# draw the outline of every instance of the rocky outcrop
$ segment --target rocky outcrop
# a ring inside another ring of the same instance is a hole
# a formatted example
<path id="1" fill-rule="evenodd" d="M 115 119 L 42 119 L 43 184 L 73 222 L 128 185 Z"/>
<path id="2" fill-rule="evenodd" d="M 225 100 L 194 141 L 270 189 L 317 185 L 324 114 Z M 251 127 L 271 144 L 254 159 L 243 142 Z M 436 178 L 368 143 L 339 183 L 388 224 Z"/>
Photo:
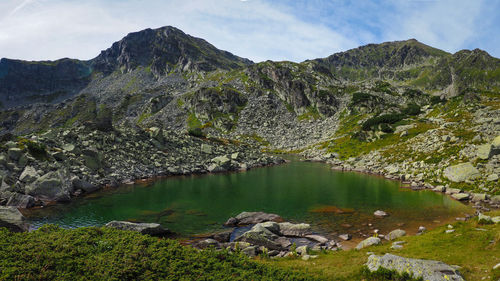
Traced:
<path id="1" fill-rule="evenodd" d="M 111 228 L 122 230 L 138 232 L 142 234 L 146 234 L 154 236 L 163 236 L 167 235 L 171 233 L 168 229 L 164 228 L 159 224 L 155 223 L 135 223 L 124 221 L 111 221 L 104 226 Z"/>
<path id="2" fill-rule="evenodd" d="M 18 209 L 14 207 L 10 207 L 0 206 L 0 227 L 5 227 L 10 230 L 16 232 L 20 232 L 27 231 L 29 227 L 25 220 L 24 216 L 20 213 Z"/>
<path id="3" fill-rule="evenodd" d="M 436 281 L 446 280 L 463 281 L 464 279 L 457 269 L 442 262 L 438 261 L 407 258 L 402 257 L 390 254 L 386 254 L 382 256 L 372 255 L 369 257 L 366 265 L 370 271 L 375 271 L 382 267 L 391 270 L 395 270 L 400 273 L 409 273 L 415 278 L 423 278 L 423 280 Z"/>

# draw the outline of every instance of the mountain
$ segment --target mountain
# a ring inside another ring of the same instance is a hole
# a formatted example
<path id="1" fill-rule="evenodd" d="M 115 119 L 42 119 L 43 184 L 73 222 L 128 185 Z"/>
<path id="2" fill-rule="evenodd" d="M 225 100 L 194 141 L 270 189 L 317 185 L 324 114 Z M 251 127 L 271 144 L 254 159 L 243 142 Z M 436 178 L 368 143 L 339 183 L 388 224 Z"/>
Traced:
<path id="1" fill-rule="evenodd" d="M 462 162 L 478 163 L 478 146 L 491 144 L 500 129 L 500 60 L 479 49 L 461 51 L 451 54 L 426 45 L 414 39 L 368 45 L 300 63 L 270 61 L 255 63 L 218 49 L 204 40 L 190 36 L 171 26 L 131 33 L 90 61 L 64 59 L 52 62 L 32 62 L 4 59 L 0 60 L 0 134 L 24 135 L 60 128 L 71 130 L 84 127 L 104 132 L 122 128 L 160 128 L 170 131 L 246 143 L 272 152 L 299 152 L 310 158 L 335 157 L 329 161 L 347 169 L 369 170 L 384 174 L 389 166 L 393 176 L 417 181 L 457 185 L 444 174 L 444 168 Z M 477 168 L 484 178 L 459 184 L 477 191 L 500 192 L 492 186 L 497 182 L 484 179 L 500 174 L 499 156 L 494 144 Z"/>

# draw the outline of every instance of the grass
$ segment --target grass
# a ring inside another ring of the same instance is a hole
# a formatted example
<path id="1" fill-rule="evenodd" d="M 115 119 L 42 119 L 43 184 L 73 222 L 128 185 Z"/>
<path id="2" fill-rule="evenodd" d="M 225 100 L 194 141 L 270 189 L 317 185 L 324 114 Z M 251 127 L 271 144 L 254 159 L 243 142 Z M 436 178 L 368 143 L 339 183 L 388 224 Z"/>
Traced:
<path id="1" fill-rule="evenodd" d="M 383 245 L 370 247 L 360 250 L 353 250 L 323 253 L 319 253 L 319 257 L 315 260 L 305 261 L 298 259 L 282 259 L 274 260 L 264 259 L 258 260 L 264 264 L 277 266 L 286 269 L 292 269 L 309 274 L 316 277 L 321 277 L 330 280 L 360 280 L 364 277 L 361 273 L 368 257 L 367 252 L 372 252 L 379 255 L 390 253 L 404 257 L 439 260 L 451 265 L 458 265 L 466 280 L 497 280 L 500 276 L 500 270 L 492 270 L 493 266 L 500 263 L 500 225 L 479 225 L 476 219 L 465 222 L 458 222 L 453 225 L 456 232 L 449 234 L 445 233 L 446 226 L 439 227 L 419 236 L 407 236 L 399 239 L 406 242 L 400 250 L 390 250 L 391 243 L 386 241 Z M 495 211 L 491 215 L 500 215 L 500 211 Z M 477 227 L 484 230 L 477 230 Z"/>

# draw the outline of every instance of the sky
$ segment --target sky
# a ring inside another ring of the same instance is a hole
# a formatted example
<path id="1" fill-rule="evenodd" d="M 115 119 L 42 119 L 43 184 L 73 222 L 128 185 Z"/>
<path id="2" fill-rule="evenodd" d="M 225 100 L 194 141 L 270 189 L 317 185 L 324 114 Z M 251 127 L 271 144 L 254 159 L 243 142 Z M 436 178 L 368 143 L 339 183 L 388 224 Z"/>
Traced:
<path id="1" fill-rule="evenodd" d="M 65 57 L 87 60 L 94 57 L 130 32 L 169 25 L 176 27 L 193 36 L 203 38 L 218 48 L 257 62 L 268 60 L 287 60 L 299 62 L 308 59 L 323 57 L 366 44 L 414 38 L 426 44 L 453 53 L 459 50 L 479 48 L 485 50 L 493 56 L 500 57 L 500 0 L 356 0 L 350 1 L 322 0 L 104 0 L 0 0 L 0 57 L 29 60 L 53 60 Z"/>

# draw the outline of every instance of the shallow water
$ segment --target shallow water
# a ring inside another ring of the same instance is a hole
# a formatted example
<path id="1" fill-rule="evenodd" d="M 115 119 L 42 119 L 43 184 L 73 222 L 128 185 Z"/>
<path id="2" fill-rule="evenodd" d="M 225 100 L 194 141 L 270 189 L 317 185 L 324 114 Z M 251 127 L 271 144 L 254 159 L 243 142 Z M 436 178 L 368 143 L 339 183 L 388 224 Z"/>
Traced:
<path id="1" fill-rule="evenodd" d="M 230 217 L 244 211 L 261 211 L 279 214 L 286 220 L 311 223 L 317 231 L 327 234 L 349 232 L 355 234 L 368 233 L 375 228 L 386 231 L 399 227 L 413 233 L 420 225 L 433 226 L 455 218 L 471 211 L 469 207 L 440 194 L 428 191 L 413 191 L 400 188 L 400 183 L 373 176 L 349 172 L 332 171 L 327 164 L 294 161 L 285 165 L 261 168 L 239 173 L 178 177 L 163 179 L 147 184 L 140 184 L 105 190 L 86 197 L 77 199 L 68 204 L 57 205 L 29 211 L 27 216 L 35 228 L 47 223 L 57 224 L 64 227 L 97 226 L 102 225 L 112 220 L 125 220 L 147 222 L 156 222 L 184 236 L 214 231 L 222 228 L 222 224 Z M 373 217 L 373 212 L 378 209 L 386 211 L 390 216 L 381 219 Z"/>

